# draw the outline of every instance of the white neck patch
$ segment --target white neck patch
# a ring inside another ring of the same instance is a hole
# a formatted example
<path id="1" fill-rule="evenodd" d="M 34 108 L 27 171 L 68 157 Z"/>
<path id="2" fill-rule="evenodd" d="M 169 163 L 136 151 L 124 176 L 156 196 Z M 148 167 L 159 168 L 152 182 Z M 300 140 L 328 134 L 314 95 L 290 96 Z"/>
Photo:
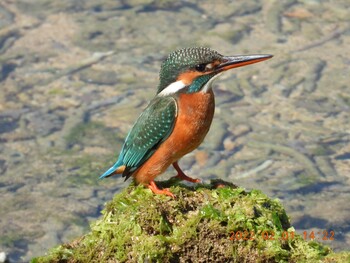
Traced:
<path id="1" fill-rule="evenodd" d="M 164 96 L 174 94 L 180 90 L 186 87 L 186 85 L 180 80 L 175 82 L 174 82 L 169 85 L 158 94 L 158 96 Z"/>
<path id="2" fill-rule="evenodd" d="M 219 73 L 210 79 L 204 86 L 201 90 L 203 93 L 206 93 L 211 90 L 213 81 L 223 73 L 222 71 L 221 73 Z"/>

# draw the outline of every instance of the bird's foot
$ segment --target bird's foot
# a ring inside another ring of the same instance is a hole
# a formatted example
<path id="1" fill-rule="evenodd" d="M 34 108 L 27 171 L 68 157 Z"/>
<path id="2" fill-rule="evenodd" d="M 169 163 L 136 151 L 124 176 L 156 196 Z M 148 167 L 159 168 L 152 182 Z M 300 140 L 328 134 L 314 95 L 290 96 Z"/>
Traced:
<path id="1" fill-rule="evenodd" d="M 157 186 L 154 181 L 151 181 L 147 187 L 155 194 L 161 194 L 169 196 L 175 199 L 175 195 L 169 191 L 171 190 L 167 189 L 169 188 L 159 189 Z"/>
<path id="2" fill-rule="evenodd" d="M 178 173 L 178 175 L 173 177 L 174 178 L 187 181 L 194 183 L 200 183 L 201 181 L 200 179 L 192 178 L 183 173 Z"/>
<path id="3" fill-rule="evenodd" d="M 174 161 L 173 166 L 178 173 L 178 175 L 174 177 L 172 178 L 174 178 L 187 181 L 194 183 L 199 183 L 202 181 L 199 179 L 192 178 L 188 176 L 182 171 L 177 162 L 175 162 Z"/>

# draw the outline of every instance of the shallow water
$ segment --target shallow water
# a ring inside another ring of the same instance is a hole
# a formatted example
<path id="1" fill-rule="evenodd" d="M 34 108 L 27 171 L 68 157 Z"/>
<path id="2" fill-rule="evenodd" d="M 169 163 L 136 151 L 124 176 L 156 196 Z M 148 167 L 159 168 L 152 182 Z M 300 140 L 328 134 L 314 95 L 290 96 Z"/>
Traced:
<path id="1" fill-rule="evenodd" d="M 116 159 L 123 140 L 134 121 L 156 92 L 160 64 L 163 58 L 174 49 L 191 46 L 208 46 L 226 55 L 257 53 L 274 54 L 273 60 L 228 72 L 217 81 L 214 88 L 217 105 L 213 125 L 205 141 L 198 150 L 183 158 L 180 164 L 188 174 L 206 180 L 219 177 L 244 187 L 260 189 L 272 197 L 281 199 L 298 233 L 315 231 L 317 239 L 323 239 L 322 230 L 335 231 L 335 241 L 321 241 L 338 251 L 350 247 L 350 179 L 350 122 L 349 118 L 350 96 L 349 80 L 350 48 L 349 1 L 286 0 L 256 1 L 160 1 L 77 1 L 21 0 L 0 3 L 0 79 L 1 83 L 0 104 L 0 251 L 5 251 L 13 262 L 26 261 L 35 256 L 44 254 L 48 248 L 73 239 L 87 232 L 89 222 L 98 217 L 103 204 L 129 184 L 118 177 L 98 182 L 98 177 Z M 172 176 L 175 172 L 170 169 L 162 178 Z"/>

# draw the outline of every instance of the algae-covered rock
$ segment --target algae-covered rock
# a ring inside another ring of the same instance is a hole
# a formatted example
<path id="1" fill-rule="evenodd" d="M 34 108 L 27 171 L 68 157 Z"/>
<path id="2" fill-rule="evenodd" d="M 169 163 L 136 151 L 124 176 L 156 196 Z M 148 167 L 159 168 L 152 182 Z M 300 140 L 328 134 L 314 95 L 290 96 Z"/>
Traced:
<path id="1" fill-rule="evenodd" d="M 36 263 L 47 262 L 347 262 L 350 258 L 350 253 L 333 254 L 329 248 L 313 241 L 308 242 L 295 232 L 284 209 L 278 200 L 272 200 L 258 190 L 247 191 L 224 182 L 213 182 L 209 185 L 199 185 L 193 188 L 179 184 L 169 189 L 176 195 L 176 199 L 161 195 L 155 195 L 149 190 L 141 186 L 131 186 L 115 196 L 113 200 L 105 205 L 102 218 L 92 224 L 90 233 L 68 244 L 64 244 L 49 251 L 46 256 L 36 258 L 31 261 Z M 166 187 L 171 181 L 160 184 Z"/>

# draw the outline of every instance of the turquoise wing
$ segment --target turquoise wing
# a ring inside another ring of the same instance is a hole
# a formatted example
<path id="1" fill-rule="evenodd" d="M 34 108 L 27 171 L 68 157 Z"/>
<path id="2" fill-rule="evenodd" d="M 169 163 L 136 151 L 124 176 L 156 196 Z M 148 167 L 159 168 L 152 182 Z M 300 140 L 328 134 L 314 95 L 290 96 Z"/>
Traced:
<path id="1" fill-rule="evenodd" d="M 170 96 L 168 97 L 155 97 L 137 120 L 128 135 L 123 146 L 122 150 L 117 162 L 126 166 L 123 176 L 127 178 L 149 158 L 150 158 L 155 151 L 163 141 L 167 139 L 172 132 L 177 114 L 177 104 L 175 98 Z"/>

